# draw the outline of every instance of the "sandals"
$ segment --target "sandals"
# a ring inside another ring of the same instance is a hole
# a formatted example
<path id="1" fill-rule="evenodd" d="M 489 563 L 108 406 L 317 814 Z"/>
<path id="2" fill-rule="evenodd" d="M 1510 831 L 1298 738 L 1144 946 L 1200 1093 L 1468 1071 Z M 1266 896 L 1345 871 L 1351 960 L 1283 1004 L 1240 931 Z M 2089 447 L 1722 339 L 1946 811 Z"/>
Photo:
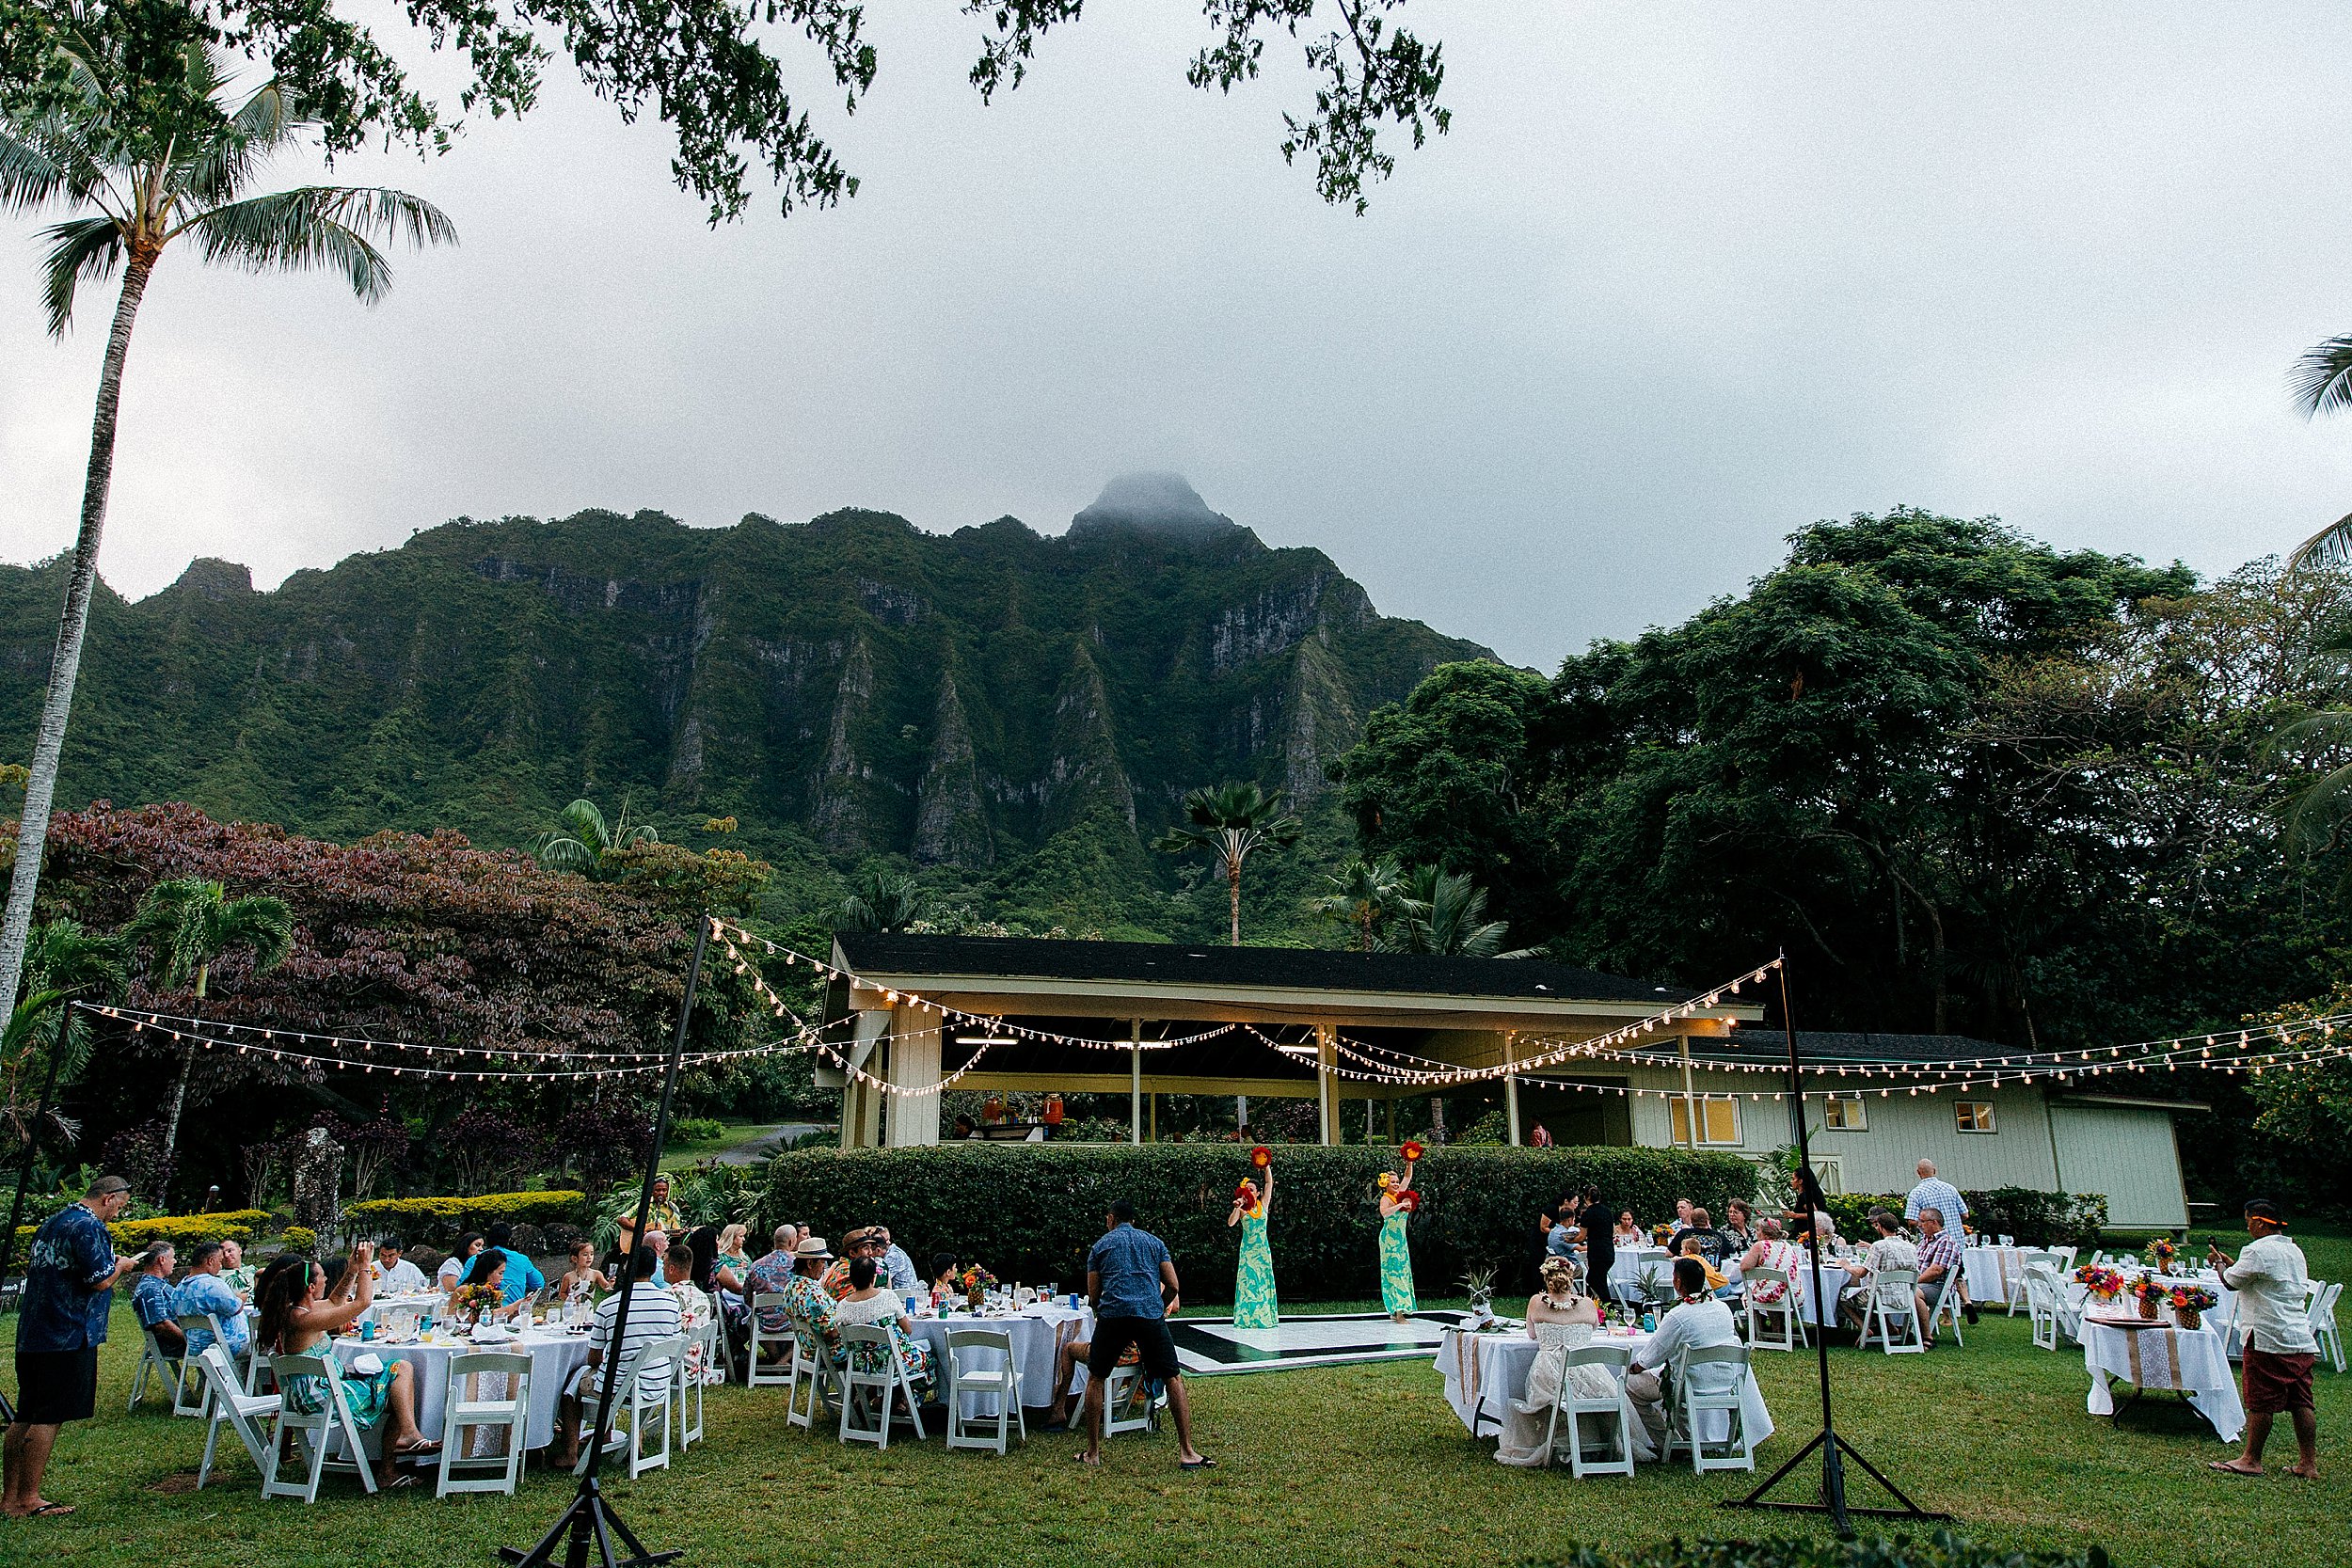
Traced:
<path id="1" fill-rule="evenodd" d="M 48 1516 L 60 1517 L 73 1513 L 77 1506 L 51 1501 L 44 1501 L 39 1506 L 17 1517 L 28 1519 Z"/>
<path id="2" fill-rule="evenodd" d="M 434 1455 L 438 1453 L 442 1446 L 439 1440 L 420 1437 L 414 1444 L 394 1446 L 392 1452 L 395 1458 L 409 1458 Z"/>
<path id="3" fill-rule="evenodd" d="M 1184 1470 L 1193 1470 L 1216 1467 L 1216 1461 L 1213 1458 L 1205 1455 L 1195 1461 L 1180 1462 L 1180 1467 Z"/>
<path id="4" fill-rule="evenodd" d="M 2242 1466 L 2234 1460 L 2210 1462 L 2207 1466 L 2210 1470 L 2249 1479 L 2258 1478 L 2266 1473 L 2260 1469 L 2249 1469 Z"/>
<path id="5" fill-rule="evenodd" d="M 387 1491 L 417 1487 L 421 1484 L 421 1478 L 412 1472 L 401 1471 L 394 1474 L 390 1479 L 379 1482 L 378 1491 Z"/>

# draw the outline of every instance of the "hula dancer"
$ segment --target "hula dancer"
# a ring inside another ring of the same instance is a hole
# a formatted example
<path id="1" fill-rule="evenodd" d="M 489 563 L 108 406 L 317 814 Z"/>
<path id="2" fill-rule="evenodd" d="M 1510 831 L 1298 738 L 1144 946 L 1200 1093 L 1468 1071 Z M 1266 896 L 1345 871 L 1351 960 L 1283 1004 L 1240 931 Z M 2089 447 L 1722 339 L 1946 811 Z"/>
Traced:
<path id="1" fill-rule="evenodd" d="M 1416 1166 L 1422 1146 L 1409 1141 L 1402 1148 L 1406 1168 L 1401 1180 L 1385 1170 L 1379 1175 L 1381 1228 L 1379 1235 L 1380 1281 L 1383 1302 L 1393 1321 L 1403 1324 L 1417 1308 L 1407 1230 L 1409 1217 L 1419 1207 L 1422 1196 L 1413 1187 Z"/>
<path id="2" fill-rule="evenodd" d="M 1246 1328 L 1270 1328 L 1279 1325 L 1279 1306 L 1267 1228 L 1267 1215 L 1273 1190 L 1269 1150 L 1262 1145 L 1251 1151 L 1252 1164 L 1263 1173 L 1264 1187 L 1246 1178 L 1237 1189 L 1228 1221 L 1229 1227 L 1239 1225 L 1242 1232 L 1237 1266 L 1234 1325 Z"/>

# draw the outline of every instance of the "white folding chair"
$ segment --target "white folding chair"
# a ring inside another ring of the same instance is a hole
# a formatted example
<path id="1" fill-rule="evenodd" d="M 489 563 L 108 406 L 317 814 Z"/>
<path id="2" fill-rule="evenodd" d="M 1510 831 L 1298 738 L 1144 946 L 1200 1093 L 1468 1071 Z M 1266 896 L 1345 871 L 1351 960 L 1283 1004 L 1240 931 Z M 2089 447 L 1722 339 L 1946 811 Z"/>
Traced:
<path id="1" fill-rule="evenodd" d="M 1809 1342 L 1795 1287 L 1785 1271 L 1759 1266 L 1746 1272 L 1743 1280 L 1743 1313 L 1748 1342 L 1752 1348 L 1769 1348 L 1790 1351 Z M 1768 1303 L 1756 1299 L 1756 1287 L 1773 1282 L 1782 1287 L 1778 1299 Z M 1777 1334 L 1768 1325 L 1776 1319 Z"/>
<path id="2" fill-rule="evenodd" d="M 870 1325 L 851 1323 L 839 1327 L 844 1353 L 841 1375 L 842 1403 L 837 1440 L 845 1444 L 852 1440 L 871 1442 L 886 1449 L 896 1402 L 902 1398 L 918 1441 L 927 1436 L 915 1391 L 899 1354 L 899 1340 L 895 1323 Z M 882 1365 L 880 1370 L 859 1370 L 857 1346 L 876 1347 Z M 872 1396 L 876 1419 L 868 1426 L 859 1416 L 866 1395 Z"/>
<path id="3" fill-rule="evenodd" d="M 280 1480 L 283 1465 L 273 1465 L 263 1476 L 262 1496 L 297 1497 L 307 1504 L 315 1503 L 323 1475 L 330 1466 L 340 1471 L 357 1471 L 365 1491 L 373 1496 L 377 1489 L 364 1437 L 352 1414 L 343 1390 L 339 1363 L 331 1354 L 278 1354 L 271 1358 L 272 1372 L 281 1395 L 277 1432 L 281 1442 L 287 1433 L 298 1434 L 307 1458 L 301 1481 Z M 323 1378 L 326 1396 L 320 1411 L 299 1411 L 282 1398 L 292 1379 Z"/>
<path id="4" fill-rule="evenodd" d="M 2024 1284 L 2026 1273 L 2038 1264 L 2057 1265 L 2056 1255 L 2042 1249 L 2023 1248 L 2018 1250 L 2007 1278 L 2007 1315 L 2013 1318 L 2020 1307 L 2026 1305 Z"/>
<path id="5" fill-rule="evenodd" d="M 676 1379 L 675 1365 L 685 1357 L 686 1342 L 682 1335 L 646 1342 L 621 1368 L 613 1383 L 614 1413 L 612 1440 L 616 1449 L 622 1446 L 625 1418 L 627 1473 L 631 1480 L 647 1470 L 668 1467 L 671 1462 L 671 1409 Z M 589 1369 L 584 1375 L 595 1382 L 590 1398 L 583 1402 L 582 1434 L 592 1433 L 598 1415 L 596 1394 L 602 1390 L 600 1369 Z M 584 1473 L 588 1456 L 584 1447 L 574 1473 Z M 659 1449 L 651 1447 L 658 1436 Z"/>
<path id="6" fill-rule="evenodd" d="M 201 1418 L 207 1414 L 208 1385 L 201 1371 L 201 1353 L 194 1356 L 183 1354 L 178 1359 L 172 1415 Z M 219 1323 L 212 1313 L 202 1311 L 177 1315 L 173 1320 L 189 1344 L 198 1343 L 198 1334 L 209 1335 L 206 1345 L 224 1343 Z"/>
<path id="7" fill-rule="evenodd" d="M 1878 1272 L 1866 1286 L 1863 1327 L 1857 1348 L 1866 1348 L 1875 1331 L 1886 1354 L 1925 1353 L 1926 1346 L 1915 1303 L 1916 1271 L 1890 1269 Z"/>
<path id="8" fill-rule="evenodd" d="M 206 1445 L 197 1481 L 199 1491 L 207 1483 L 215 1460 L 220 1429 L 225 1423 L 232 1428 L 265 1482 L 274 1477 L 278 1463 L 277 1440 L 274 1430 L 281 1402 L 277 1395 L 256 1396 L 245 1392 L 225 1346 L 216 1341 L 194 1357 L 211 1394 Z"/>
<path id="9" fill-rule="evenodd" d="M 688 1331 L 689 1354 L 678 1360 L 675 1369 L 678 1446 L 681 1452 L 705 1435 L 704 1388 L 707 1370 L 718 1357 L 718 1345 L 724 1338 L 716 1318 Z"/>
<path id="10" fill-rule="evenodd" d="M 2026 1288 L 2033 1345 L 2053 1352 L 2059 1350 L 2061 1289 L 2058 1275 L 2045 1263 L 2028 1271 L 2026 1275 Z"/>
<path id="11" fill-rule="evenodd" d="M 946 1447 L 991 1450 L 999 1454 L 1007 1453 L 1011 1433 L 1017 1426 L 1022 1442 L 1027 1438 L 1018 1386 L 1018 1372 L 1009 1331 L 1000 1329 L 957 1328 L 946 1333 Z M 967 1416 L 964 1409 L 965 1399 L 994 1401 L 993 1415 Z M 983 1355 L 998 1359 L 986 1370 L 976 1369 L 970 1362 Z"/>
<path id="12" fill-rule="evenodd" d="M 1964 1348 L 1960 1290 L 1963 1275 L 1962 1268 L 1955 1266 L 1947 1269 L 1940 1280 L 1936 1281 L 1928 1322 L 1928 1332 L 1931 1337 L 1947 1323 L 1956 1344 Z"/>
<path id="13" fill-rule="evenodd" d="M 1685 1348 L 1677 1353 L 1673 1363 L 1674 1387 L 1667 1432 L 1661 1458 L 1670 1461 L 1677 1443 L 1688 1449 L 1695 1473 L 1714 1469 L 1754 1469 L 1753 1438 L 1745 1423 L 1743 1400 L 1751 1371 L 1749 1351 L 1744 1347 Z M 1703 1366 L 1731 1367 L 1730 1386 L 1725 1389 L 1703 1390 L 1695 1386 L 1691 1369 Z M 1728 1424 L 1726 1437 L 1717 1442 L 1707 1439 L 1703 1423 L 1708 1416 L 1720 1414 Z"/>
<path id="14" fill-rule="evenodd" d="M 791 1321 L 785 1309 L 787 1297 L 779 1291 L 752 1294 L 746 1386 L 795 1386 L 795 1337 Z M 762 1325 L 768 1312 L 776 1313 L 779 1326 L 771 1330 Z M 763 1351 L 776 1352 L 773 1360 L 763 1358 Z"/>
<path id="15" fill-rule="evenodd" d="M 167 1386 L 177 1390 L 182 1385 L 184 1373 L 183 1357 L 175 1357 L 164 1349 L 152 1329 L 142 1327 L 143 1350 L 134 1374 L 127 1409 L 135 1414 L 145 1398 L 151 1378 L 158 1386 Z M 178 1397 L 175 1391 L 174 1402 L 176 1410 Z"/>
<path id="16" fill-rule="evenodd" d="M 1104 1405 L 1103 1429 L 1105 1438 L 1133 1432 L 1157 1432 L 1159 1422 L 1158 1413 L 1164 1396 L 1154 1396 L 1150 1380 L 1138 1363 L 1117 1367 L 1104 1379 Z"/>
<path id="17" fill-rule="evenodd" d="M 2077 1248 L 2072 1245 L 2045 1249 L 2061 1275 L 2071 1274 L 2074 1264 Z"/>
<path id="18" fill-rule="evenodd" d="M 791 1341 L 792 1360 L 787 1401 L 787 1427 L 797 1426 L 812 1432 L 818 1410 L 832 1411 L 839 1392 L 839 1368 L 834 1355 L 828 1351 L 820 1334 L 797 1321 Z"/>
<path id="19" fill-rule="evenodd" d="M 2312 1281 L 2312 1293 L 2308 1307 L 2309 1324 L 2322 1353 L 2331 1363 L 2336 1373 L 2344 1373 L 2347 1365 L 2344 1343 L 2335 1314 L 2343 1291 L 2343 1283 Z"/>
<path id="20" fill-rule="evenodd" d="M 522 1471 L 528 1441 L 532 1356 L 516 1352 L 469 1352 L 453 1355 L 448 1368 L 436 1496 L 439 1497 L 461 1492 L 515 1493 Z M 503 1433 L 501 1452 L 475 1457 L 463 1456 L 464 1432 Z M 482 1378 L 503 1378 L 502 1394 L 492 1395 L 482 1386 Z"/>

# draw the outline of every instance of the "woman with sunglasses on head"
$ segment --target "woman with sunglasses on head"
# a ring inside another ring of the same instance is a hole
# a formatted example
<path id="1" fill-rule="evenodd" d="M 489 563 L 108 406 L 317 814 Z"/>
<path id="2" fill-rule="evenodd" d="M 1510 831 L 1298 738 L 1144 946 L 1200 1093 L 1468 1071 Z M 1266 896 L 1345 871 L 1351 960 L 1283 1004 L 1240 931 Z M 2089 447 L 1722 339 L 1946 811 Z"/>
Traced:
<path id="1" fill-rule="evenodd" d="M 356 1246 L 332 1291 L 321 1266 L 307 1258 L 278 1257 L 262 1275 L 255 1289 L 261 1310 L 256 1341 L 272 1355 L 316 1354 L 334 1365 L 333 1335 L 356 1322 L 373 1303 L 373 1244 L 364 1242 Z M 425 1437 L 417 1425 L 414 1370 L 405 1360 L 392 1360 L 373 1373 L 362 1374 L 340 1367 L 334 1373 L 292 1375 L 280 1380 L 285 1407 L 305 1415 L 328 1410 L 332 1386 L 339 1386 L 356 1425 L 362 1431 L 386 1427 L 377 1465 L 377 1485 L 388 1489 L 415 1485 L 418 1478 L 398 1468 L 400 1460 L 437 1453 L 441 1444 Z"/>

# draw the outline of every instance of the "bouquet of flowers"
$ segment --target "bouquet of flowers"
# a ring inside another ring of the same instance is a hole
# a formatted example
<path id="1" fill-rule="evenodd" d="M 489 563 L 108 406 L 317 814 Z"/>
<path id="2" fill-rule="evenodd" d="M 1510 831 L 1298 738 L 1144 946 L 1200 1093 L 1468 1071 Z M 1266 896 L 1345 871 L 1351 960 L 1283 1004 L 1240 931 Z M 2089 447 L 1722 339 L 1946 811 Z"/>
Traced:
<path id="1" fill-rule="evenodd" d="M 954 1276 L 959 1287 L 968 1294 L 984 1291 L 996 1286 L 1000 1281 L 982 1265 L 973 1264 L 961 1269 Z"/>
<path id="2" fill-rule="evenodd" d="M 2218 1305 L 2215 1292 L 2198 1284 L 2174 1285 L 2166 1293 L 2165 1300 L 2171 1309 L 2178 1323 L 2183 1329 L 2195 1329 L 2201 1326 L 2201 1314 Z"/>
<path id="3" fill-rule="evenodd" d="M 500 1288 L 485 1283 L 460 1286 L 451 1293 L 450 1315 L 460 1323 L 486 1323 L 495 1311 L 503 1305 L 503 1295 Z"/>
<path id="4" fill-rule="evenodd" d="M 2075 1269 L 2073 1278 L 2074 1282 L 2084 1285 L 2090 1295 L 2102 1301 L 2113 1301 L 2124 1289 L 2125 1281 L 2118 1271 L 2101 1265 L 2086 1264 Z"/>
<path id="5" fill-rule="evenodd" d="M 2160 1237 L 2151 1242 L 2143 1253 L 2143 1261 L 2160 1273 L 2170 1273 L 2178 1255 L 2177 1247 L 2170 1240 Z"/>
<path id="6" fill-rule="evenodd" d="M 2126 1286 L 2127 1292 L 2138 1303 L 2140 1316 L 2145 1319 L 2154 1319 L 2157 1315 L 2160 1304 L 2167 1298 L 2169 1288 L 2153 1276 L 2143 1275 Z"/>
<path id="7" fill-rule="evenodd" d="M 1422 1146 L 1418 1141 L 1408 1140 L 1400 1148 L 1406 1162 L 1416 1162 L 1422 1157 L 1425 1151 Z"/>
<path id="8" fill-rule="evenodd" d="M 1253 1148 L 1250 1153 L 1250 1160 L 1253 1166 L 1262 1169 L 1267 1168 L 1270 1164 L 1270 1149 L 1263 1145 Z"/>
<path id="9" fill-rule="evenodd" d="M 1672 1235 L 1675 1228 L 1672 1225 L 1661 1222 L 1651 1227 L 1652 1240 L 1662 1245 Z"/>

